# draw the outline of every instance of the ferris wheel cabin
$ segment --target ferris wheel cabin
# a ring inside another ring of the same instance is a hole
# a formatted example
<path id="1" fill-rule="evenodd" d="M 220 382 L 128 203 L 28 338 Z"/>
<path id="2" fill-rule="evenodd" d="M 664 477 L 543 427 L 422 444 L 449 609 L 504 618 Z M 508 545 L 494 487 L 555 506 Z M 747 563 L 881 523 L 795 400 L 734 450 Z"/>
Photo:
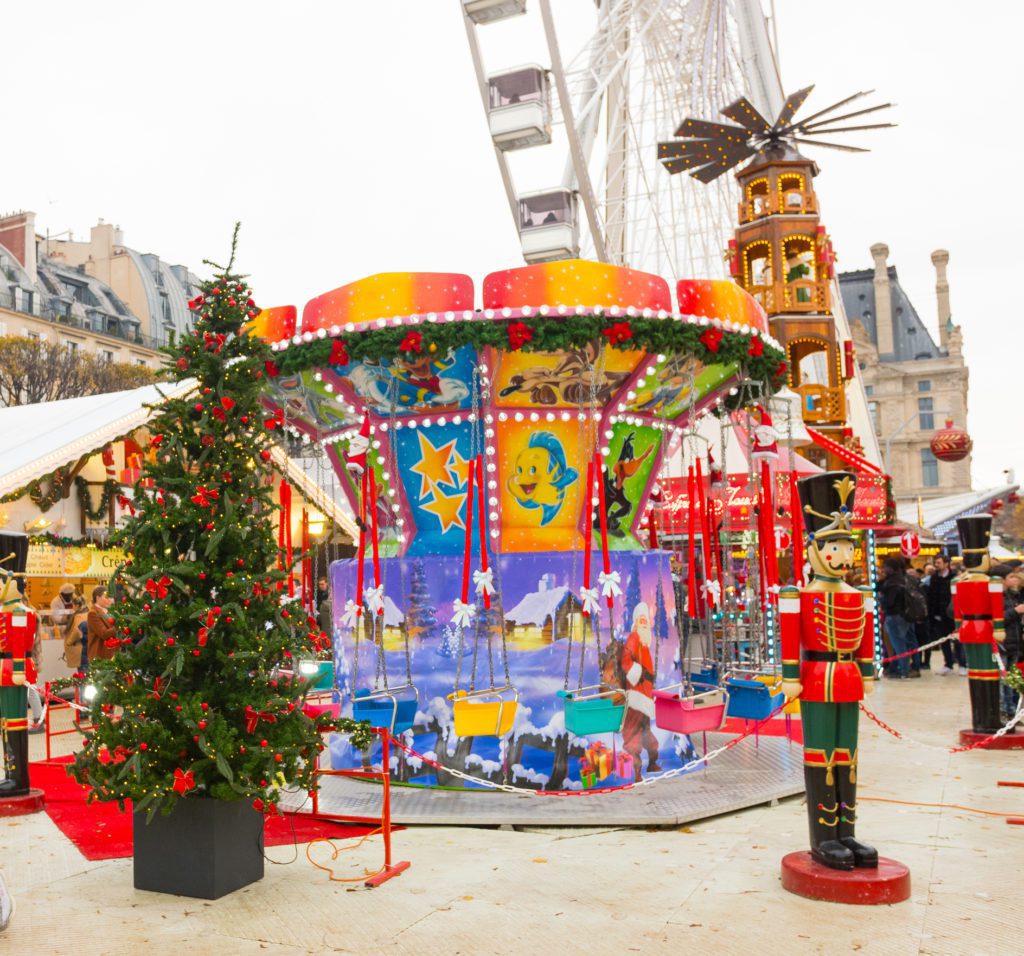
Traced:
<path id="1" fill-rule="evenodd" d="M 477 25 L 482 25 L 526 13 L 526 0 L 463 0 L 463 8 L 465 15 Z"/>
<path id="2" fill-rule="evenodd" d="M 550 81 L 548 72 L 538 65 L 531 64 L 489 75 L 488 80 L 488 115 L 491 135 L 496 146 L 503 150 L 513 150 L 551 143 L 551 114 Z"/>
<path id="3" fill-rule="evenodd" d="M 555 189 L 519 195 L 519 228 L 524 259 L 529 263 L 535 263 L 579 257 L 578 196 L 573 190 L 563 187 Z"/>

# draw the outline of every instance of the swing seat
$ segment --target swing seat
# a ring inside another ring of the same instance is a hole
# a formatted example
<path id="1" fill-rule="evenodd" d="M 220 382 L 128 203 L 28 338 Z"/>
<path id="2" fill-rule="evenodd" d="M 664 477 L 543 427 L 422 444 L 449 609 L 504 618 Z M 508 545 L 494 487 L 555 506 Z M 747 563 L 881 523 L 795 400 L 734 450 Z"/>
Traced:
<path id="1" fill-rule="evenodd" d="M 727 716 L 751 720 L 763 720 L 772 714 L 783 702 L 785 698 L 781 692 L 773 694 L 767 685 L 756 679 L 729 678 L 724 685 L 729 694 Z"/>
<path id="2" fill-rule="evenodd" d="M 699 671 L 690 673 L 690 683 L 693 685 L 704 685 L 710 687 L 716 687 L 719 683 L 718 667 L 713 662 Z"/>
<path id="3" fill-rule="evenodd" d="M 387 729 L 393 735 L 409 730 L 414 725 L 418 704 L 418 691 L 412 684 L 403 687 L 386 690 L 371 691 L 366 688 L 357 690 L 353 697 L 353 718 L 358 721 L 366 721 L 372 728 Z M 397 695 L 411 692 L 412 696 L 399 698 Z"/>
<path id="4" fill-rule="evenodd" d="M 448 696 L 448 700 L 453 702 L 454 728 L 456 735 L 460 737 L 479 736 L 504 736 L 512 729 L 518 705 L 519 694 L 517 689 L 508 686 L 469 692 L 461 690 Z M 511 700 L 505 695 L 512 694 Z"/>
<path id="5" fill-rule="evenodd" d="M 655 689 L 653 693 L 655 704 L 655 723 L 658 728 L 676 733 L 685 734 L 719 730 L 724 724 L 729 703 L 729 693 L 713 685 L 693 685 L 694 693 L 688 696 L 682 696 L 682 685 L 672 685 L 680 688 L 677 692 L 671 688 Z"/>
<path id="6" fill-rule="evenodd" d="M 556 695 L 564 700 L 565 725 L 567 730 L 578 736 L 620 732 L 624 720 L 626 708 L 625 703 L 615 705 L 614 694 L 625 696 L 625 691 L 602 689 L 601 685 L 593 685 L 573 691 L 559 690 Z"/>
<path id="7" fill-rule="evenodd" d="M 778 676 L 772 675 L 760 675 L 756 679 L 769 687 L 770 691 L 773 695 L 780 692 L 782 679 Z M 781 713 L 784 715 L 800 714 L 799 698 L 787 702 Z"/>

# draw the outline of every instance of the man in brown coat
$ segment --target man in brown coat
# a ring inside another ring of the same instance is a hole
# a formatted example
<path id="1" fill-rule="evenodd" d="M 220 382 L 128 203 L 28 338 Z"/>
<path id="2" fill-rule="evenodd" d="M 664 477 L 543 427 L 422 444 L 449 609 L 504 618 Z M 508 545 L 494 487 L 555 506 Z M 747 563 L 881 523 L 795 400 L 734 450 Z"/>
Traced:
<path id="1" fill-rule="evenodd" d="M 87 617 L 88 639 L 88 658 L 90 662 L 97 660 L 108 660 L 113 658 L 115 648 L 106 646 L 106 642 L 113 639 L 116 634 L 116 630 L 108 611 L 113 602 L 105 587 L 100 586 L 93 589 L 92 596 L 92 606 Z"/>

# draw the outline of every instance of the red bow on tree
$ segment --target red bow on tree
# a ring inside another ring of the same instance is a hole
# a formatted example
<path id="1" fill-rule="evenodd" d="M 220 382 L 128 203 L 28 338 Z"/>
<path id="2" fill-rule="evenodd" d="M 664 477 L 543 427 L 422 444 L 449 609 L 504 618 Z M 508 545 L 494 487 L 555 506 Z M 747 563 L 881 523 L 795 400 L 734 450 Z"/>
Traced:
<path id="1" fill-rule="evenodd" d="M 406 352 L 414 351 L 418 353 L 421 353 L 422 334 L 418 331 L 410 331 L 405 337 L 399 345 L 400 350 Z"/>
<path id="2" fill-rule="evenodd" d="M 118 502 L 121 508 L 129 511 L 131 515 L 135 516 L 136 511 L 130 499 L 123 495 L 118 495 Z"/>
<path id="3" fill-rule="evenodd" d="M 508 327 L 508 340 L 511 349 L 516 350 L 520 349 L 523 345 L 531 341 L 533 336 L 533 329 L 521 321 L 511 323 Z"/>
<path id="4" fill-rule="evenodd" d="M 717 353 L 718 349 L 723 338 L 723 332 L 719 329 L 713 327 L 708 329 L 700 336 L 700 340 L 710 352 Z"/>
<path id="5" fill-rule="evenodd" d="M 787 366 L 785 362 L 779 362 L 775 369 L 774 376 L 777 378 L 784 376 L 787 370 Z"/>
<path id="6" fill-rule="evenodd" d="M 224 411 L 219 407 L 214 407 L 211 413 L 215 418 L 222 422 L 226 422 L 226 416 Z"/>
<path id="7" fill-rule="evenodd" d="M 219 354 L 223 347 L 226 341 L 226 336 L 220 333 L 212 334 L 207 331 L 204 335 L 204 349 Z"/>
<path id="8" fill-rule="evenodd" d="M 276 363 L 268 359 L 265 363 L 265 368 L 267 375 L 271 378 L 276 378 L 280 374 L 279 369 Z"/>
<path id="9" fill-rule="evenodd" d="M 205 626 L 200 626 L 198 634 L 198 642 L 199 646 L 206 646 L 208 639 L 209 633 L 216 622 L 216 616 L 212 610 L 207 611 Z"/>
<path id="10" fill-rule="evenodd" d="M 173 789 L 183 797 L 189 791 L 195 788 L 195 784 L 193 771 L 183 772 L 180 768 L 176 768 L 174 774 L 174 780 Z"/>
<path id="11" fill-rule="evenodd" d="M 254 733 L 259 721 L 262 720 L 269 723 L 275 723 L 277 719 L 270 711 L 259 711 L 250 706 L 246 706 L 244 713 L 246 732 L 250 734 Z"/>
<path id="12" fill-rule="evenodd" d="M 149 448 L 154 450 L 159 448 L 165 437 L 161 434 L 151 436 L 149 444 Z"/>
<path id="13" fill-rule="evenodd" d="M 284 415 L 282 409 L 278 408 L 269 418 L 265 419 L 264 424 L 266 429 L 271 430 L 276 427 L 284 427 Z"/>
<path id="14" fill-rule="evenodd" d="M 331 352 L 328 360 L 328 364 L 335 365 L 345 365 L 349 364 L 350 360 L 347 350 L 346 344 L 343 339 L 334 339 L 332 342 Z"/>
<path id="15" fill-rule="evenodd" d="M 619 322 L 603 330 L 603 333 L 608 339 L 610 345 L 617 345 L 633 337 L 633 333 L 632 328 L 628 322 Z"/>
<path id="16" fill-rule="evenodd" d="M 323 631 L 309 633 L 309 639 L 314 648 L 318 651 L 324 651 L 329 648 L 330 642 L 327 634 Z"/>
<path id="17" fill-rule="evenodd" d="M 190 500 L 201 507 L 208 507 L 213 508 L 213 502 L 209 499 L 215 499 L 219 498 L 219 492 L 213 489 L 209 489 L 203 486 L 197 486 L 197 494 L 192 496 Z"/>
<path id="18" fill-rule="evenodd" d="M 151 596 L 163 600 L 167 595 L 169 586 L 173 583 L 171 579 L 165 575 L 158 580 L 148 579 L 144 588 Z"/>
<path id="19" fill-rule="evenodd" d="M 762 339 L 758 336 L 751 336 L 750 343 L 748 350 L 748 355 L 755 357 L 760 357 L 764 351 L 764 344 Z"/>

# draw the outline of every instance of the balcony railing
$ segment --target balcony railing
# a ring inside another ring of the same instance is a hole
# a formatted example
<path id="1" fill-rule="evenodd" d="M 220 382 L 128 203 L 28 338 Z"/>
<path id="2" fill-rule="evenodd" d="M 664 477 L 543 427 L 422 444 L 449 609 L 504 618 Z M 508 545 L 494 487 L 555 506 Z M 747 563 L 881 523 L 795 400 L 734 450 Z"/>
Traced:
<path id="1" fill-rule="evenodd" d="M 23 301 L 19 301 L 12 292 L 0 291 L 0 308 L 46 321 L 55 324 L 119 340 L 151 350 L 160 349 L 160 344 L 154 337 L 123 327 L 120 320 L 105 313 L 90 309 L 88 314 L 91 318 L 83 319 L 71 311 L 71 304 L 59 300 L 37 307 L 39 298 L 38 294 L 33 294 L 30 307 Z"/>
<path id="2" fill-rule="evenodd" d="M 844 389 L 840 387 L 833 388 L 817 384 L 806 384 L 796 388 L 801 396 L 802 416 L 805 423 L 816 425 L 845 422 L 845 396 Z"/>

